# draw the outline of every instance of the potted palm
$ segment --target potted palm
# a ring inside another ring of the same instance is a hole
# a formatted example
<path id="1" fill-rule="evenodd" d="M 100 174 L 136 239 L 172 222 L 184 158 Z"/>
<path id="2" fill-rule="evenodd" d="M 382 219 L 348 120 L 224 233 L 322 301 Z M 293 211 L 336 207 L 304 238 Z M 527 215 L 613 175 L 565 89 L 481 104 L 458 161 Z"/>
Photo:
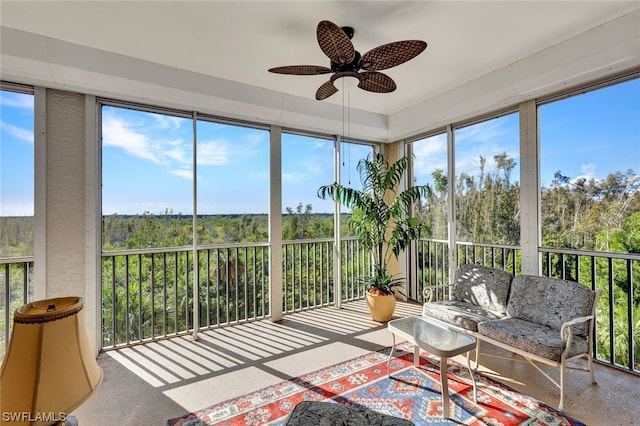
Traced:
<path id="1" fill-rule="evenodd" d="M 392 275 L 389 271 L 389 261 L 397 256 L 413 241 L 419 238 L 427 229 L 427 225 L 410 215 L 412 204 L 431 194 L 429 185 L 412 186 L 398 193 L 399 187 L 405 173 L 411 165 L 410 158 L 405 156 L 390 164 L 381 152 L 360 160 L 357 166 L 362 185 L 362 191 L 336 183 L 322 186 L 318 189 L 318 196 L 324 200 L 328 197 L 353 211 L 348 225 L 361 246 L 371 251 L 373 264 L 371 275 L 360 277 L 360 281 L 365 285 L 367 302 L 372 317 L 375 321 L 384 322 L 391 319 L 395 306 L 395 291 L 404 295 L 399 288 L 404 282 L 404 278 Z M 378 304 L 383 306 L 378 310 Z"/>

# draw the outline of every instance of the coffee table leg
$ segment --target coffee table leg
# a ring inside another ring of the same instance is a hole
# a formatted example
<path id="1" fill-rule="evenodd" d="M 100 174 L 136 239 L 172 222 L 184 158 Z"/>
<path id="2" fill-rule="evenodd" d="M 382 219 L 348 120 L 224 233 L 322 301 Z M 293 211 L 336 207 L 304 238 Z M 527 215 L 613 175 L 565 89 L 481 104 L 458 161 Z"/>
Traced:
<path id="1" fill-rule="evenodd" d="M 395 334 L 392 333 L 392 335 L 393 343 L 391 348 L 387 365 L 388 373 L 388 378 L 390 378 L 391 377 L 390 362 L 394 352 L 395 348 L 395 343 L 396 345 L 395 338 Z"/>
<path id="2" fill-rule="evenodd" d="M 449 397 L 447 375 L 447 357 L 440 357 L 440 372 L 441 378 L 442 398 L 442 402 L 443 418 L 449 418 Z"/>

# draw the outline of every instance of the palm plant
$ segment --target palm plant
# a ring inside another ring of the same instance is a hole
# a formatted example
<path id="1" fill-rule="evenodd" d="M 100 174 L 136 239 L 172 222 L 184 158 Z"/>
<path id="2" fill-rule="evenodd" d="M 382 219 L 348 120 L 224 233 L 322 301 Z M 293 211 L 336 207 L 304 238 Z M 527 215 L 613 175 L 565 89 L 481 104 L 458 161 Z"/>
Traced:
<path id="1" fill-rule="evenodd" d="M 411 208 L 414 203 L 431 194 L 431 189 L 428 185 L 412 186 L 398 193 L 404 174 L 411 166 L 410 158 L 405 156 L 390 164 L 380 152 L 359 161 L 357 168 L 362 185 L 362 191 L 336 183 L 322 186 L 318 189 L 318 196 L 323 199 L 328 197 L 352 210 L 349 227 L 361 245 L 372 252 L 373 266 L 372 276 L 359 277 L 371 293 L 389 295 L 394 293 L 394 287 L 402 285 L 404 278 L 390 275 L 388 268 L 388 263 L 392 257 L 397 257 L 412 241 L 416 240 L 428 229 L 426 224 L 411 216 Z"/>

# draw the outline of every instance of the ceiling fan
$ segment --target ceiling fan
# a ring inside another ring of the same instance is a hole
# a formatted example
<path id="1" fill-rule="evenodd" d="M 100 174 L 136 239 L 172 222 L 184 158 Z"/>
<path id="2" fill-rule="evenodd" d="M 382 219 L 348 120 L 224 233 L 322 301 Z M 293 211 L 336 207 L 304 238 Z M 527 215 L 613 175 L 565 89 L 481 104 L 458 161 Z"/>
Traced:
<path id="1" fill-rule="evenodd" d="M 340 27 L 327 20 L 322 20 L 317 27 L 317 38 L 321 49 L 331 60 L 330 67 L 310 65 L 294 65 L 271 68 L 269 72 L 281 74 L 300 75 L 316 75 L 333 73 L 329 80 L 318 88 L 315 96 L 317 100 L 324 100 L 338 91 L 334 84 L 337 79 L 348 76 L 357 78 L 359 82 L 358 87 L 364 90 L 377 93 L 387 93 L 396 90 L 396 85 L 392 78 L 378 71 L 394 67 L 412 59 L 426 49 L 427 43 L 420 40 L 409 40 L 393 42 L 379 46 L 370 50 L 363 55 L 356 51 L 351 41 L 355 30 L 351 27 Z"/>

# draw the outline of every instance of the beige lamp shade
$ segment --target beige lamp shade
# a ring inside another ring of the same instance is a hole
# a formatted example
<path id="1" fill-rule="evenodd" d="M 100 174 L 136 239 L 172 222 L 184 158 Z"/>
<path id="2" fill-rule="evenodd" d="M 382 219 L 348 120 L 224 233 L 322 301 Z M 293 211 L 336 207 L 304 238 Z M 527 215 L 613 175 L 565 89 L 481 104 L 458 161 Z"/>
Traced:
<path id="1" fill-rule="evenodd" d="M 97 363 L 87 337 L 82 297 L 65 297 L 34 302 L 22 306 L 15 311 L 13 328 L 7 352 L 0 371 L 0 410 L 3 424 L 14 425 L 48 425 L 64 418 L 84 401 L 102 381 L 102 371 Z"/>

